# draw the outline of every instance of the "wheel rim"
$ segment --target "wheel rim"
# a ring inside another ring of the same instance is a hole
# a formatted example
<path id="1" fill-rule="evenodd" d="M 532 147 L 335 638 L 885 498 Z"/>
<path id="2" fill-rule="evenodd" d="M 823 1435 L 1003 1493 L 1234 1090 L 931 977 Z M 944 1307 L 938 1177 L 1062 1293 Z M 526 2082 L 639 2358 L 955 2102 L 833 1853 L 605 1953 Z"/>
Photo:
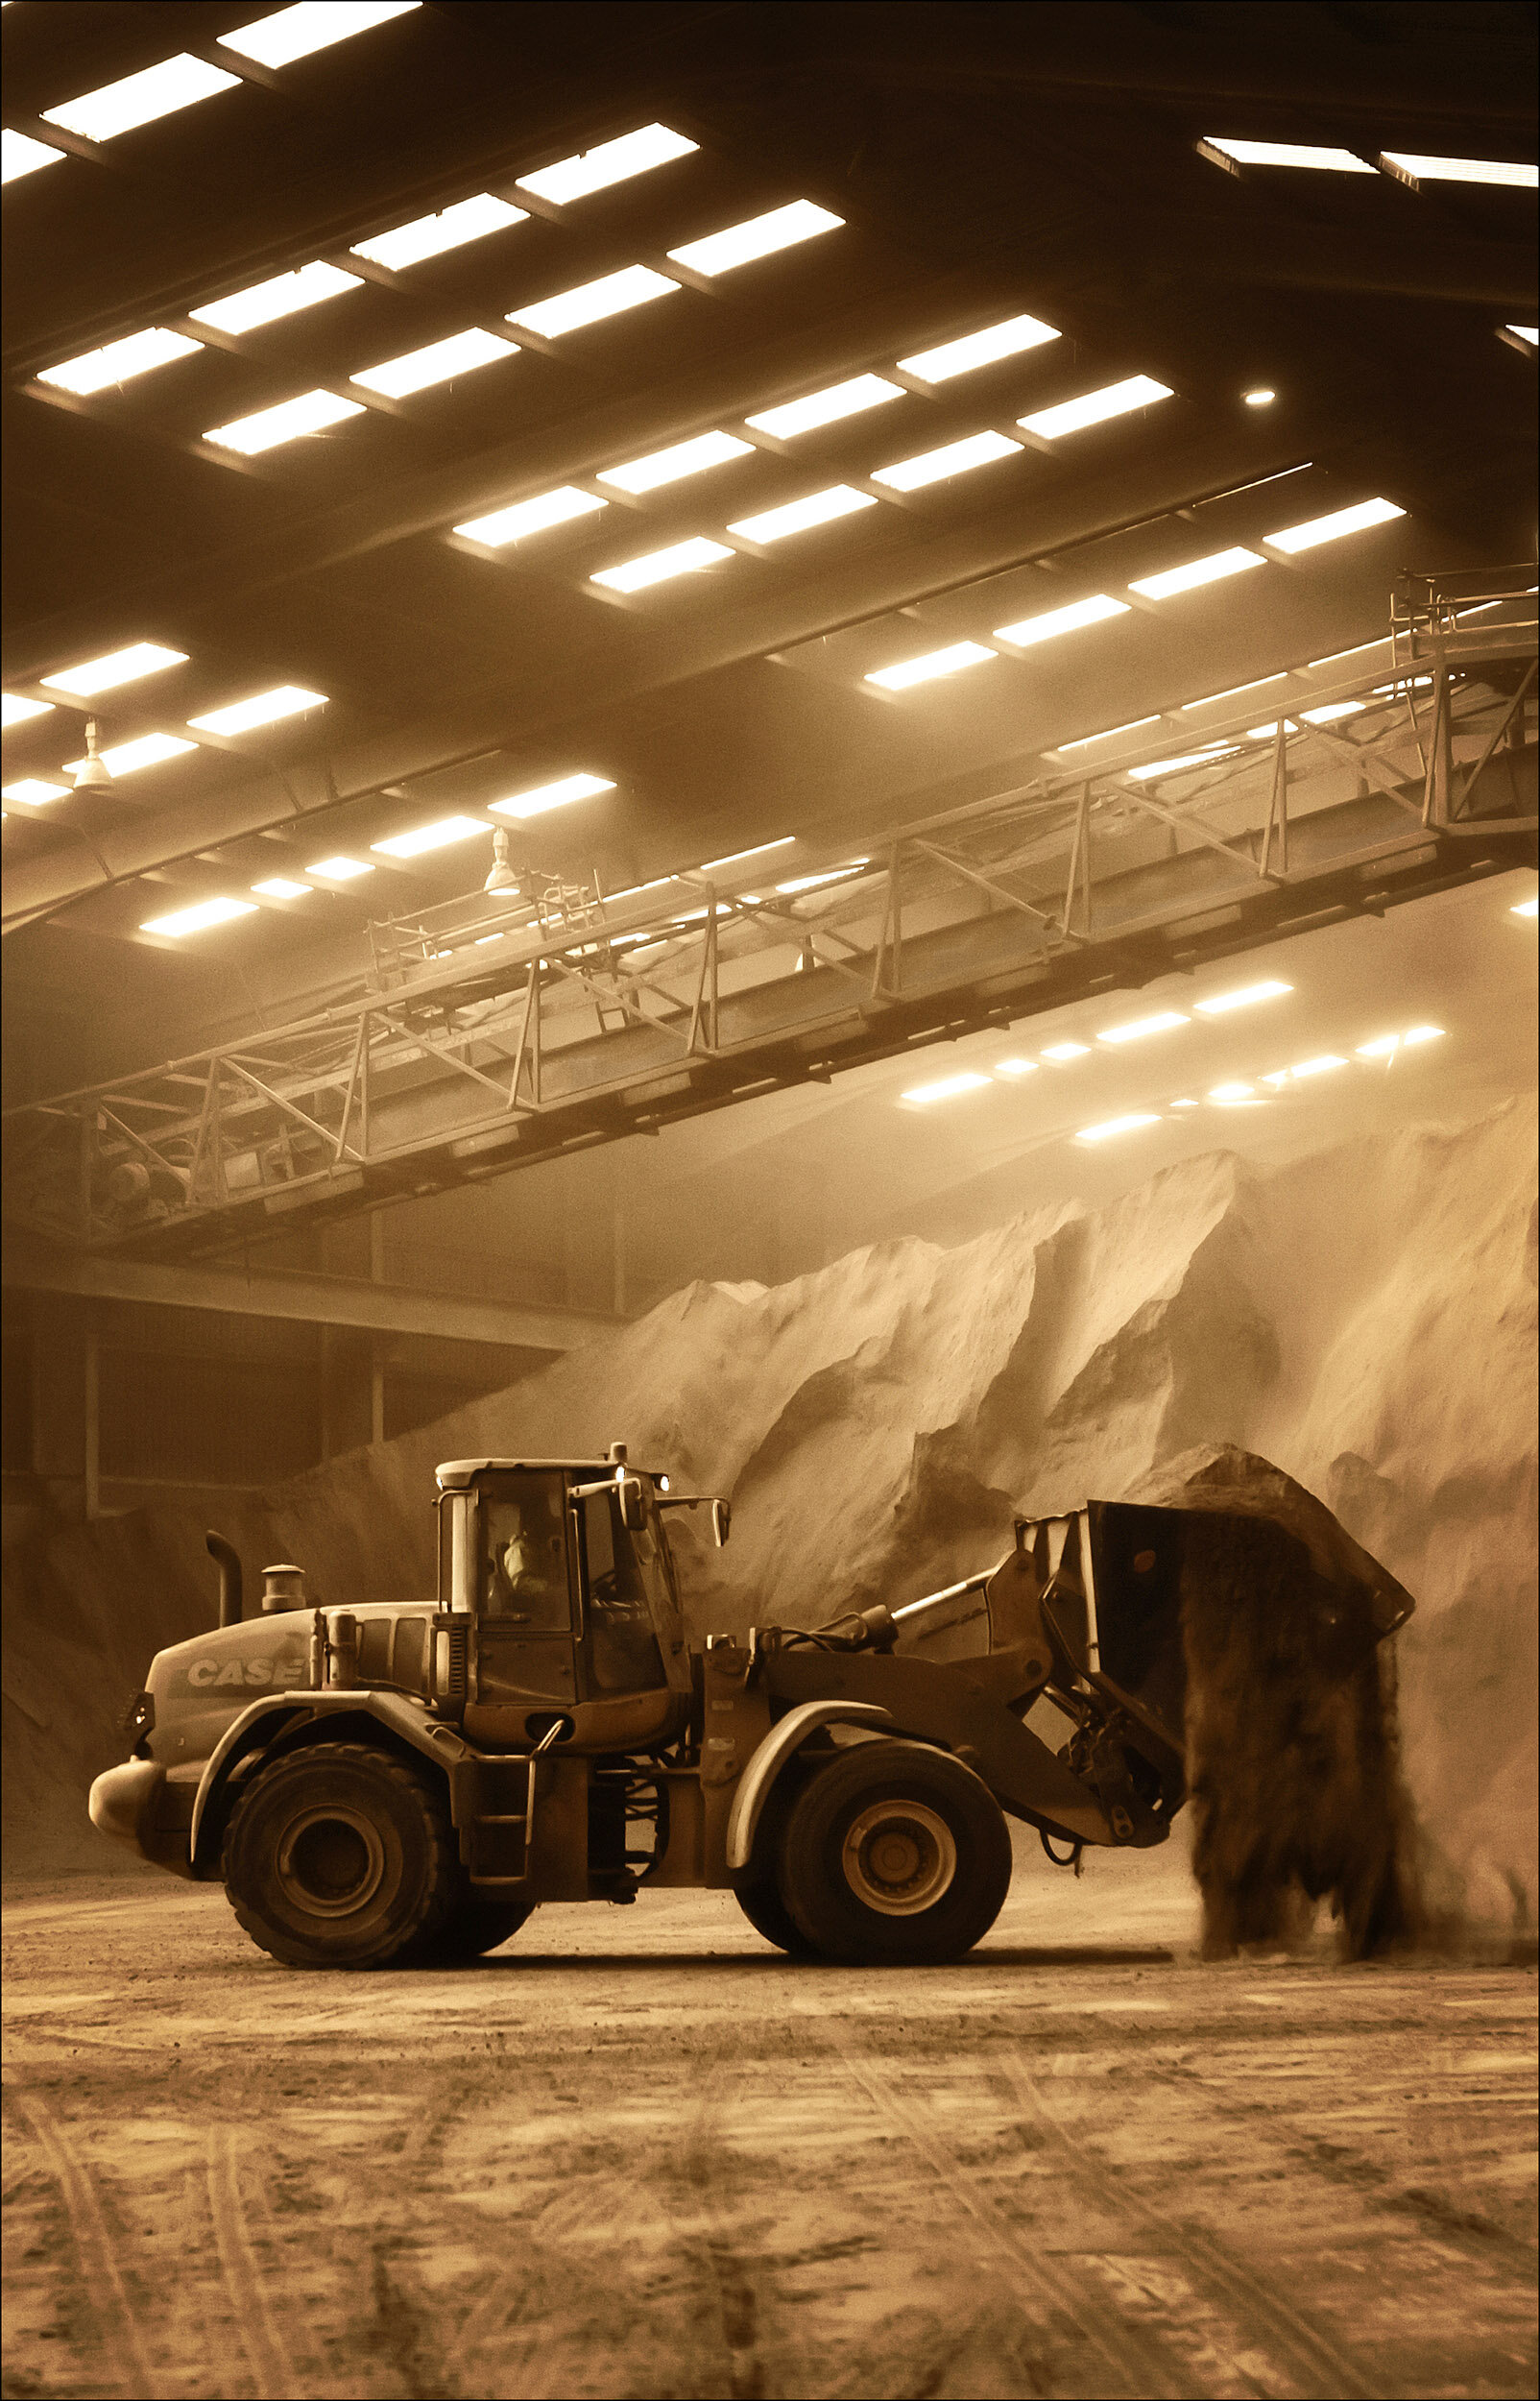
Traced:
<path id="1" fill-rule="evenodd" d="M 365 1908 L 377 1893 L 385 1873 L 385 1851 L 378 1830 L 365 1812 L 334 1802 L 300 1812 L 286 1827 L 277 1859 L 277 1881 L 291 1906 L 312 1917 L 342 1918 Z"/>
<path id="2" fill-rule="evenodd" d="M 956 1843 L 950 1828 L 936 1811 L 917 1801 L 893 1797 L 877 1802 L 861 1811 L 849 1827 L 842 1849 L 842 1868 L 851 1890 L 866 1907 L 886 1916 L 912 1916 L 936 1905 L 952 1884 L 957 1869 Z"/>

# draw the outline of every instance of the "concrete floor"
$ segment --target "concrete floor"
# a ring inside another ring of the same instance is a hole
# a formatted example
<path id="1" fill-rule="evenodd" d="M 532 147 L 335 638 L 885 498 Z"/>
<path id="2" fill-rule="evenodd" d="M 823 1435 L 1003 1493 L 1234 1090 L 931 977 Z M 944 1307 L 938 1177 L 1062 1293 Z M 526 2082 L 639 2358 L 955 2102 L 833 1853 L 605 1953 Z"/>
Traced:
<path id="1" fill-rule="evenodd" d="M 280 1970 L 246 1945 L 220 1894 L 137 1874 L 13 1887 L 7 1915 L 7 2394 L 78 2396 L 1500 2396 L 1534 2390 L 1534 1973 L 1429 1962 L 1342 1970 L 1326 1949 L 1215 1968 L 1192 1957 L 1193 1903 L 1178 1860 L 1095 1859 L 1081 1882 L 1027 1861 L 988 1943 L 953 1969 L 885 1974 L 792 1967 L 758 1940 L 725 1895 L 653 1895 L 634 1908 L 547 1908 L 506 1952 L 473 1971 L 337 1978 Z"/>

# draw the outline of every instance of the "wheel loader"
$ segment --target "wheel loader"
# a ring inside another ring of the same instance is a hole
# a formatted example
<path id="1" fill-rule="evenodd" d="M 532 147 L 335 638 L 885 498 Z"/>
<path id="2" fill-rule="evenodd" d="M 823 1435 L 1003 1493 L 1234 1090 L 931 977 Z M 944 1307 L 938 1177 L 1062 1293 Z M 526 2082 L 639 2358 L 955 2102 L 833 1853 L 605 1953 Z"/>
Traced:
<path id="1" fill-rule="evenodd" d="M 258 1611 L 244 1613 L 240 1559 L 217 1534 L 206 1538 L 222 1585 L 218 1627 L 159 1653 L 127 1720 L 133 1754 L 92 1784 L 91 1821 L 179 1877 L 222 1881 L 240 1924 L 264 1952 L 296 1968 L 466 1961 L 504 1944 L 542 1902 L 631 1902 L 654 1887 L 731 1888 L 754 1928 L 786 1953 L 851 1963 L 928 1963 L 961 1954 L 995 1922 L 1012 1875 L 1008 1816 L 1037 1828 L 1050 1858 L 1069 1865 L 1084 1847 L 1163 1844 L 1186 1797 L 1181 1582 L 1187 1510 L 1092 1500 L 1057 1516 L 1016 1519 L 1014 1545 L 997 1566 L 892 1612 L 878 1604 L 814 1630 L 769 1626 L 690 1641 L 667 1528 L 676 1509 L 708 1511 L 718 1545 L 729 1536 L 730 1505 L 633 1467 L 619 1443 L 601 1460 L 467 1459 L 437 1467 L 438 1592 L 418 1602 L 322 1605 L 295 1564 L 267 1567 Z M 1333 1637 L 1357 1657 L 1388 1629 L 1366 1620 Z M 1027 1715 L 1065 1734 L 1052 1748 Z"/>

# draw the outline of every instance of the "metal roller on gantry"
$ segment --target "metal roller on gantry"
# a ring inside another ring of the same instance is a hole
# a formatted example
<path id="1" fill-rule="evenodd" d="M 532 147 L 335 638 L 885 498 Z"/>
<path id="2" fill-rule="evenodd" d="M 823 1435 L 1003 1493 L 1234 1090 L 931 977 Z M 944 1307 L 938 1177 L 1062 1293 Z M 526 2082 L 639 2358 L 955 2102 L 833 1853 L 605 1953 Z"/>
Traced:
<path id="1" fill-rule="evenodd" d="M 377 932 L 373 969 L 283 1027 L 7 1114 L 6 1217 L 54 1241 L 156 1255 L 194 1255 L 273 1229 L 486 1176 L 1104 993 L 1534 861 L 1536 846 L 1536 570 L 1523 568 L 1400 583 L 1385 638 L 1341 659 L 1337 677 L 1303 670 L 1266 683 L 1275 720 L 1257 725 L 1258 696 L 1208 709 L 1195 745 L 1190 710 L 1045 757 L 1045 771 L 1022 787 L 885 831 L 862 855 L 811 862 L 790 885 L 758 886 L 755 854 L 616 896 L 575 884 L 484 894 Z"/>

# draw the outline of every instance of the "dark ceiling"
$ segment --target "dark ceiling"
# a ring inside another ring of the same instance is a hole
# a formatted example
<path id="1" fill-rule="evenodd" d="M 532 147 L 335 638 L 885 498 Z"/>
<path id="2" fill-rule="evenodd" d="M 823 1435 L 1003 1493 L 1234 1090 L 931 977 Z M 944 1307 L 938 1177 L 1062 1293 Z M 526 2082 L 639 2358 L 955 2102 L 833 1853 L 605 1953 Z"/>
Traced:
<path id="1" fill-rule="evenodd" d="M 1533 162 L 1535 12 L 1514 5 L 999 5 L 435 1 L 272 73 L 213 46 L 269 11 L 208 0 L 15 0 L 3 11 L 7 125 L 71 154 L 6 189 L 6 691 L 41 697 L 57 668 L 147 640 L 188 660 L 102 696 L 104 747 L 167 728 L 277 684 L 325 694 L 326 710 L 191 751 L 98 793 L 6 807 L 7 954 L 20 1096 L 192 1047 L 242 1011 L 273 1017 L 378 919 L 480 885 L 488 844 L 377 865 L 366 886 L 275 902 L 191 948 L 140 933 L 144 920 L 505 794 L 582 770 L 615 788 L 540 821 L 541 864 L 598 868 L 612 886 L 787 833 L 835 843 L 1029 767 L 1047 744 L 1360 641 L 1381 628 L 1393 573 L 1532 556 L 1534 361 L 1500 330 L 1535 318 L 1534 201 L 1525 189 L 1220 164 L 1196 148 L 1209 135 Z M 680 441 L 901 358 L 1027 311 L 1062 338 L 782 442 L 500 551 L 457 540 L 453 525 Z M 862 682 L 874 667 L 1380 494 L 1407 517 L 1084 644 L 892 700 Z M 1171 387 L 1161 405 L 915 492 L 773 547 L 622 599 L 589 581 L 598 570 L 879 468 L 1138 374 Z M 527 221 L 423 262 L 84 400 L 33 380 L 65 360 L 483 191 L 528 208 Z M 205 443 L 206 430 L 479 324 L 520 342 L 519 353 L 247 460 Z M 239 67 L 241 85 L 99 145 L 56 133 L 44 111 L 180 52 Z M 657 119 L 699 145 L 693 153 L 565 207 L 531 202 L 518 178 Z M 718 278 L 680 278 L 667 252 L 797 199 L 834 212 L 842 227 Z M 509 312 L 637 262 L 683 281 L 662 301 L 543 343 L 504 323 Z M 84 706 L 58 706 L 7 735 L 6 782 L 54 779 L 82 747 Z"/>

